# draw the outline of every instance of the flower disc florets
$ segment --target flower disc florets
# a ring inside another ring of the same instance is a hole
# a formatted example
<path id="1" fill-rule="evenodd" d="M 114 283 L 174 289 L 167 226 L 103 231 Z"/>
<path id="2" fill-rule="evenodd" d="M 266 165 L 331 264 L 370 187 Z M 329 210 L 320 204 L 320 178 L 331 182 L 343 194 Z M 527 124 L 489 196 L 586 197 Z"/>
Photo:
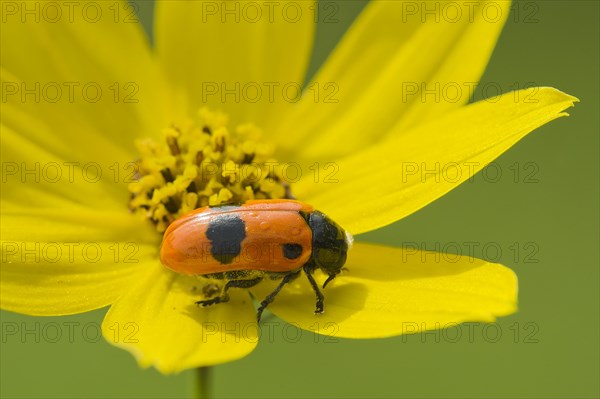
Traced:
<path id="1" fill-rule="evenodd" d="M 138 140 L 136 145 L 141 155 L 137 161 L 138 173 L 137 180 L 129 185 L 131 196 L 129 206 L 132 211 L 142 215 L 154 223 L 158 232 L 163 232 L 172 221 L 196 208 L 240 203 L 254 199 L 291 198 L 288 185 L 281 177 L 281 165 L 272 158 L 274 147 L 261 141 L 262 131 L 252 124 L 238 125 L 232 133 L 227 128 L 227 115 L 201 108 L 196 117 L 178 125 L 174 124 L 163 131 L 164 141 L 159 141 L 149 138 Z"/>

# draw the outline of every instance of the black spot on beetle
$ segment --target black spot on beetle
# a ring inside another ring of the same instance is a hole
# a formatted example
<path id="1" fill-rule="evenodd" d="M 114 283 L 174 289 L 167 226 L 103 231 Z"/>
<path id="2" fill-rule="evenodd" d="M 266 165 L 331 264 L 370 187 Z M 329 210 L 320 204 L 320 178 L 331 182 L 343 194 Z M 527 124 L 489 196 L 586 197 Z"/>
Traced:
<path id="1" fill-rule="evenodd" d="M 302 253 L 303 249 L 301 245 L 293 243 L 285 243 L 287 244 L 283 244 L 283 253 L 285 258 L 290 259 L 297 259 Z"/>
<path id="2" fill-rule="evenodd" d="M 230 264 L 237 255 L 241 254 L 241 245 L 246 236 L 245 228 L 245 224 L 237 215 L 220 215 L 214 217 L 209 223 L 206 234 L 206 236 L 211 242 L 211 253 L 214 258 L 222 264 Z"/>

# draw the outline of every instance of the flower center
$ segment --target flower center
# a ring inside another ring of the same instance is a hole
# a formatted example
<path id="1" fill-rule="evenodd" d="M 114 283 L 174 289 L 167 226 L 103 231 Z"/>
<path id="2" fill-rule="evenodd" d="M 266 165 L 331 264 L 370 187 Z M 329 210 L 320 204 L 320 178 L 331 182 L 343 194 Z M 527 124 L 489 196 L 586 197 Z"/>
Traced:
<path id="1" fill-rule="evenodd" d="M 262 131 L 252 124 L 237 125 L 232 132 L 228 131 L 226 114 L 201 108 L 196 117 L 177 125 L 173 124 L 163 131 L 164 141 L 159 141 L 149 138 L 137 140 L 136 145 L 140 153 L 137 179 L 127 187 L 131 193 L 129 209 L 153 222 L 158 232 L 163 233 L 170 223 L 179 217 L 199 207 L 240 203 L 254 199 L 293 198 L 288 185 L 282 177 L 279 163 L 271 157 L 275 146 L 261 141 Z"/>

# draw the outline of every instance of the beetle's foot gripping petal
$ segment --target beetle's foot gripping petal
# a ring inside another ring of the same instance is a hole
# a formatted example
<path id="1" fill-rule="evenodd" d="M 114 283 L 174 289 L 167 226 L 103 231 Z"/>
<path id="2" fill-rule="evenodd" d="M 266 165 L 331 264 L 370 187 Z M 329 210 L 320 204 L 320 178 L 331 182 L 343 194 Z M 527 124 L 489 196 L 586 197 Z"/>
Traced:
<path id="1" fill-rule="evenodd" d="M 315 315 L 324 313 L 324 308 L 323 299 L 318 299 L 316 304 L 316 308 L 314 312 Z"/>
<path id="2" fill-rule="evenodd" d="M 205 307 L 221 303 L 229 302 L 230 298 L 228 294 L 224 294 L 220 296 L 218 296 L 207 300 L 203 300 L 197 301 L 194 303 L 199 306 Z"/>
<path id="3" fill-rule="evenodd" d="M 128 185 L 131 196 L 129 204 L 131 211 L 139 214 L 153 222 L 158 232 L 163 233 L 171 222 L 180 216 L 200 207 L 239 203 L 254 199 L 293 198 L 289 185 L 284 181 L 281 164 L 271 158 L 275 147 L 262 141 L 262 130 L 250 124 L 239 125 L 231 132 L 227 126 L 228 122 L 225 114 L 201 108 L 196 117 L 172 125 L 163 131 L 164 141 L 158 141 L 149 138 L 138 140 L 136 144 L 141 156 L 136 160 L 134 181 Z"/>

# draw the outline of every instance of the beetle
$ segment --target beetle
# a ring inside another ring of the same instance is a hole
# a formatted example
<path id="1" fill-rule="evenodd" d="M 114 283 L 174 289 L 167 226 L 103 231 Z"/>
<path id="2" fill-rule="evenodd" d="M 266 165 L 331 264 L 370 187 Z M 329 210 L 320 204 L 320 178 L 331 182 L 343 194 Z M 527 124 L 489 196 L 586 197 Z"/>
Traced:
<path id="1" fill-rule="evenodd" d="M 327 216 L 309 205 L 298 200 L 250 200 L 240 205 L 227 205 L 199 208 L 175 220 L 164 233 L 160 254 L 162 264 L 176 273 L 200 276 L 213 279 L 227 280 L 220 294 L 210 299 L 197 301 L 196 305 L 207 306 L 229 301 L 228 290 L 232 288 L 249 288 L 259 283 L 266 276 L 273 280 L 281 279 L 278 287 L 263 300 L 257 310 L 257 321 L 259 321 L 264 310 L 272 302 L 283 287 L 304 272 L 316 295 L 316 314 L 323 313 L 324 296 L 313 276 L 314 270 L 321 269 L 328 277 L 322 286 L 323 290 L 341 271 L 352 243 L 352 236 Z M 210 294 L 218 293 L 213 284 Z"/>

